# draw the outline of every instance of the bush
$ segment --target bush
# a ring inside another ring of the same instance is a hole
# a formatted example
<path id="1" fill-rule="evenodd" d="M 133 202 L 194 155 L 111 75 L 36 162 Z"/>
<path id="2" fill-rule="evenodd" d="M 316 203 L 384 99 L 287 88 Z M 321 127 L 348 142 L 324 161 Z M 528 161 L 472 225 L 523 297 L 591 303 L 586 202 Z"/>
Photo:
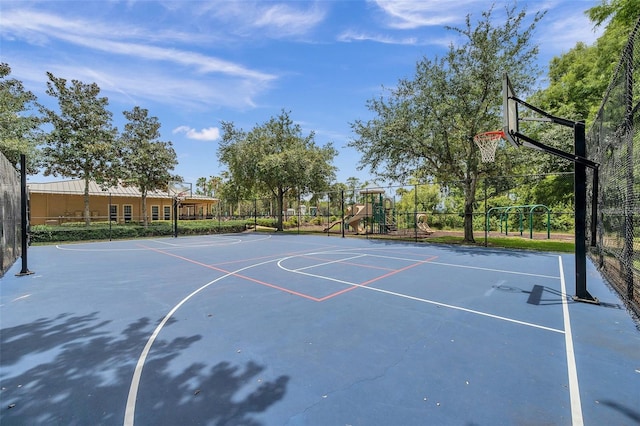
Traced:
<path id="1" fill-rule="evenodd" d="M 258 218 L 257 221 L 257 225 L 260 226 L 269 227 L 273 228 L 277 227 L 277 219 L 273 218 Z M 253 221 L 251 221 L 250 224 L 253 225 Z"/>
<path id="2" fill-rule="evenodd" d="M 45 225 L 35 225 L 30 228 L 30 240 L 34 243 L 47 243 L 77 241 L 120 239 L 127 239 L 147 237 L 170 236 L 174 234 L 173 222 L 168 221 L 151 222 L 146 228 L 138 223 L 114 224 L 109 227 L 108 222 L 96 222 L 87 227 L 84 223 L 73 223 L 55 226 Z M 196 220 L 192 221 L 178 221 L 178 235 L 203 235 L 223 233 L 237 233 L 245 230 L 245 221 L 230 221 L 220 222 L 208 220 Z"/>

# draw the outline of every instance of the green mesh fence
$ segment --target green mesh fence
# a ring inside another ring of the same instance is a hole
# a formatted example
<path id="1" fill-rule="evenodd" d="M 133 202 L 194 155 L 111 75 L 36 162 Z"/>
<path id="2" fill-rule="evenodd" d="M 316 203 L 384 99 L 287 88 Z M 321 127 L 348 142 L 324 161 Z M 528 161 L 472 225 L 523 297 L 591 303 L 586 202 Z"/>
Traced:
<path id="1" fill-rule="evenodd" d="M 621 59 L 607 91 L 596 119 L 587 136 L 588 152 L 593 160 L 600 164 L 599 175 L 599 218 L 588 218 L 588 221 L 597 220 L 598 244 L 592 255 L 606 279 L 619 293 L 630 308 L 640 315 L 640 116 L 640 19 L 639 19 L 622 54 Z"/>

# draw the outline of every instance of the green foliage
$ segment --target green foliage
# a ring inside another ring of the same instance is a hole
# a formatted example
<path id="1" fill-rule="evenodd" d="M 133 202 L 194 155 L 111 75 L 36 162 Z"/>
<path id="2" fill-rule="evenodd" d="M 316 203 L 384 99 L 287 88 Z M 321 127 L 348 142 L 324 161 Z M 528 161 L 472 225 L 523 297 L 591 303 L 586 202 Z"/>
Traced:
<path id="1" fill-rule="evenodd" d="M 17 169 L 20 162 L 20 155 L 24 154 L 26 158 L 27 174 L 34 174 L 38 172 L 39 162 L 39 153 L 37 146 L 39 142 L 41 118 L 34 114 L 37 105 L 35 94 L 25 90 L 23 84 L 18 80 L 9 77 L 11 69 L 7 63 L 0 63 L 0 151 Z"/>
<path id="2" fill-rule="evenodd" d="M 112 114 L 107 110 L 108 102 L 107 97 L 99 97 L 100 89 L 95 83 L 86 84 L 74 79 L 69 86 L 66 80 L 47 73 L 48 79 L 46 93 L 57 99 L 59 112 L 42 106 L 41 111 L 44 115 L 45 121 L 51 124 L 52 128 L 44 137 L 45 146 L 43 152 L 45 159 L 45 175 L 61 176 L 82 179 L 85 183 L 85 209 L 84 214 L 86 226 L 90 224 L 88 187 L 90 180 L 106 186 L 111 186 L 117 182 L 119 161 L 115 143 L 117 130 L 111 123 Z"/>
<path id="3" fill-rule="evenodd" d="M 277 224 L 277 220 L 272 218 L 258 218 L 256 222 L 258 226 L 262 226 L 266 227 L 275 228 Z M 250 221 L 249 221 L 252 225 L 254 223 Z"/>
<path id="4" fill-rule="evenodd" d="M 196 182 L 196 186 L 195 193 L 200 195 L 213 196 L 219 196 L 219 189 L 222 184 L 222 177 L 216 176 L 210 176 L 209 178 L 199 177 Z"/>
<path id="5" fill-rule="evenodd" d="M 640 7 L 638 0 L 602 0 L 600 4 L 588 10 L 587 14 L 596 26 L 608 21 L 604 32 L 592 46 L 579 43 L 570 51 L 552 59 L 548 74 L 549 86 L 539 92 L 532 98 L 532 102 L 549 113 L 571 119 L 581 119 L 590 123 L 594 119 L 618 62 L 623 48 L 628 41 L 629 35 L 638 18 L 638 11 Z"/>
<path id="6" fill-rule="evenodd" d="M 440 186 L 437 184 L 416 185 L 409 189 L 401 188 L 396 191 L 396 194 L 400 196 L 400 198 L 396 203 L 396 210 L 403 212 L 411 212 L 415 211 L 420 212 L 431 212 L 436 210 L 436 207 L 441 203 L 441 195 Z"/>
<path id="7" fill-rule="evenodd" d="M 403 181 L 407 178 L 431 176 L 442 182 L 454 179 L 464 196 L 465 224 L 465 239 L 473 242 L 472 216 L 476 193 L 476 185 L 480 173 L 478 149 L 473 140 L 475 134 L 501 127 L 501 74 L 507 70 L 521 88 L 535 82 L 536 76 L 534 61 L 538 50 L 532 43 L 533 30 L 543 14 L 537 13 L 530 18 L 524 10 L 518 10 L 514 6 L 506 9 L 506 19 L 495 20 L 492 7 L 473 25 L 468 15 L 465 28 L 452 28 L 462 41 L 460 45 L 452 45 L 445 57 L 433 59 L 424 58 L 416 65 L 416 74 L 413 80 L 400 80 L 396 88 L 389 91 L 389 96 L 368 100 L 367 107 L 375 116 L 369 121 L 358 120 L 350 125 L 358 137 L 348 144 L 362 153 L 360 168 L 368 167 L 370 171 L 388 180 Z M 499 154 L 497 163 L 483 166 L 487 172 L 509 166 L 505 155 Z M 502 26 L 493 26 L 498 20 Z"/>
<path id="8" fill-rule="evenodd" d="M 148 237 L 169 236 L 174 236 L 173 222 L 167 221 L 158 221 L 150 224 L 146 227 L 142 225 L 133 223 L 125 224 L 113 224 L 110 228 L 108 223 L 102 222 L 93 223 L 88 227 L 81 223 L 70 223 L 58 226 L 42 225 L 35 225 L 30 228 L 30 241 L 34 243 L 45 243 L 79 241 L 91 241 L 115 239 L 128 239 Z M 195 220 L 193 221 L 178 221 L 178 235 L 202 235 L 224 233 L 235 233 L 245 231 L 246 221 L 228 221 L 220 222 L 209 220 Z"/>
<path id="9" fill-rule="evenodd" d="M 135 186 L 140 190 L 142 199 L 142 215 L 146 227 L 148 220 L 146 198 L 148 191 L 161 190 L 166 188 L 170 180 L 181 180 L 170 173 L 178 163 L 176 153 L 170 141 L 159 141 L 161 125 L 156 117 L 148 117 L 148 110 L 136 106 L 130 111 L 124 111 L 123 114 L 128 121 L 120 138 L 119 153 L 121 160 L 121 166 L 120 173 L 124 186 Z"/>
<path id="10" fill-rule="evenodd" d="M 235 128 L 234 123 L 222 122 L 222 138 L 218 152 L 220 161 L 228 167 L 230 176 L 224 190 L 224 195 L 240 197 L 248 192 L 268 191 L 277 199 L 279 224 L 278 229 L 282 230 L 282 214 L 285 194 L 293 189 L 301 194 L 327 190 L 331 181 L 335 178 L 335 168 L 331 163 L 337 153 L 330 143 L 321 148 L 315 144 L 314 133 L 304 136 L 299 125 L 293 123 L 287 112 L 283 111 L 279 116 L 247 132 Z"/>

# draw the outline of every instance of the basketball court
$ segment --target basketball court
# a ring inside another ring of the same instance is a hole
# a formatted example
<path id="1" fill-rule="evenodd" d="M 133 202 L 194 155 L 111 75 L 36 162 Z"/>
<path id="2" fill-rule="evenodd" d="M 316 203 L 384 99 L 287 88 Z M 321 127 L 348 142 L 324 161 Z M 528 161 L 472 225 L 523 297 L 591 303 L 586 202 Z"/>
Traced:
<path id="1" fill-rule="evenodd" d="M 1 349 L 0 367 L 2 424 L 72 424 L 363 425 L 481 424 L 631 425 L 640 423 L 640 331 L 613 291 L 609 289 L 589 262 L 586 274 L 590 291 L 600 304 L 574 302 L 575 275 L 573 255 L 328 237 L 254 233 L 42 246 L 30 248 L 31 275 L 18 277 L 19 265 L 14 265 L 0 281 Z"/>

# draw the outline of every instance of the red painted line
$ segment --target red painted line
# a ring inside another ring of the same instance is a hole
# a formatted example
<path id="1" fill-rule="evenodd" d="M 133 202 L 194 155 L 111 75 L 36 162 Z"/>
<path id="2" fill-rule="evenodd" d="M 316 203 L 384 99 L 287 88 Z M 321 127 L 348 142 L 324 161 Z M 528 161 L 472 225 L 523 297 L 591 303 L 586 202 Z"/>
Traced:
<path id="1" fill-rule="evenodd" d="M 422 264 L 430 262 L 437 258 L 439 256 L 433 256 L 425 260 L 417 262 L 406 266 L 402 268 L 394 270 L 388 273 L 364 282 L 358 285 L 355 285 L 337 292 L 330 294 L 318 300 L 321 302 L 335 297 L 363 286 L 366 286 L 372 283 L 399 273 L 415 267 Z"/>
<path id="2" fill-rule="evenodd" d="M 317 302 L 322 302 L 328 300 L 337 296 L 353 290 L 359 287 L 368 285 L 372 283 L 412 268 L 422 264 L 427 263 L 437 258 L 437 256 L 433 256 L 425 260 L 414 263 L 402 268 L 392 270 L 387 273 L 357 285 L 352 286 L 347 288 L 320 298 L 272 284 L 253 278 L 239 274 L 211 265 L 196 261 L 192 259 L 151 247 L 140 245 L 146 249 L 162 254 L 177 258 L 197 265 L 243 279 L 284 292 Z M 280 257 L 279 256 L 265 256 L 253 259 L 261 259 L 271 257 Z M 297 253 L 289 253 L 285 255 L 291 255 Z M 252 260 L 247 258 L 245 261 Z"/>
<path id="3" fill-rule="evenodd" d="M 392 271 L 394 270 L 393 268 L 383 267 L 372 265 L 362 264 L 353 262 L 336 260 L 334 259 L 327 259 L 318 257 L 301 255 L 300 258 L 310 259 L 327 262 L 332 262 L 332 264 L 339 264 L 344 265 L 357 266 L 362 268 L 377 269 Z"/>
<path id="4" fill-rule="evenodd" d="M 310 249 L 298 252 L 286 252 L 282 254 L 277 254 L 262 256 L 251 258 L 236 260 L 216 263 L 212 265 L 220 265 L 235 264 L 245 262 L 260 260 L 271 258 L 274 258 L 282 256 L 291 256 L 295 255 L 304 256 L 304 252 L 305 253 L 309 251 L 314 252 L 318 250 L 317 248 Z M 330 245 L 325 247 L 328 249 L 338 247 L 334 245 Z"/>
<path id="5" fill-rule="evenodd" d="M 154 248 L 141 245 L 144 248 L 166 255 L 173 257 L 210 269 L 243 279 L 262 285 L 276 289 L 285 292 L 317 302 L 322 301 L 315 297 L 299 292 L 282 287 L 239 274 L 216 267 L 215 266 L 196 261 L 179 255 Z M 275 255 L 270 257 L 276 257 Z"/>
<path id="6" fill-rule="evenodd" d="M 322 301 L 322 300 L 310 295 L 292 290 L 272 284 L 239 274 L 231 274 L 231 275 L 248 280 L 261 285 L 269 287 L 304 298 L 310 300 L 318 302 Z"/>

